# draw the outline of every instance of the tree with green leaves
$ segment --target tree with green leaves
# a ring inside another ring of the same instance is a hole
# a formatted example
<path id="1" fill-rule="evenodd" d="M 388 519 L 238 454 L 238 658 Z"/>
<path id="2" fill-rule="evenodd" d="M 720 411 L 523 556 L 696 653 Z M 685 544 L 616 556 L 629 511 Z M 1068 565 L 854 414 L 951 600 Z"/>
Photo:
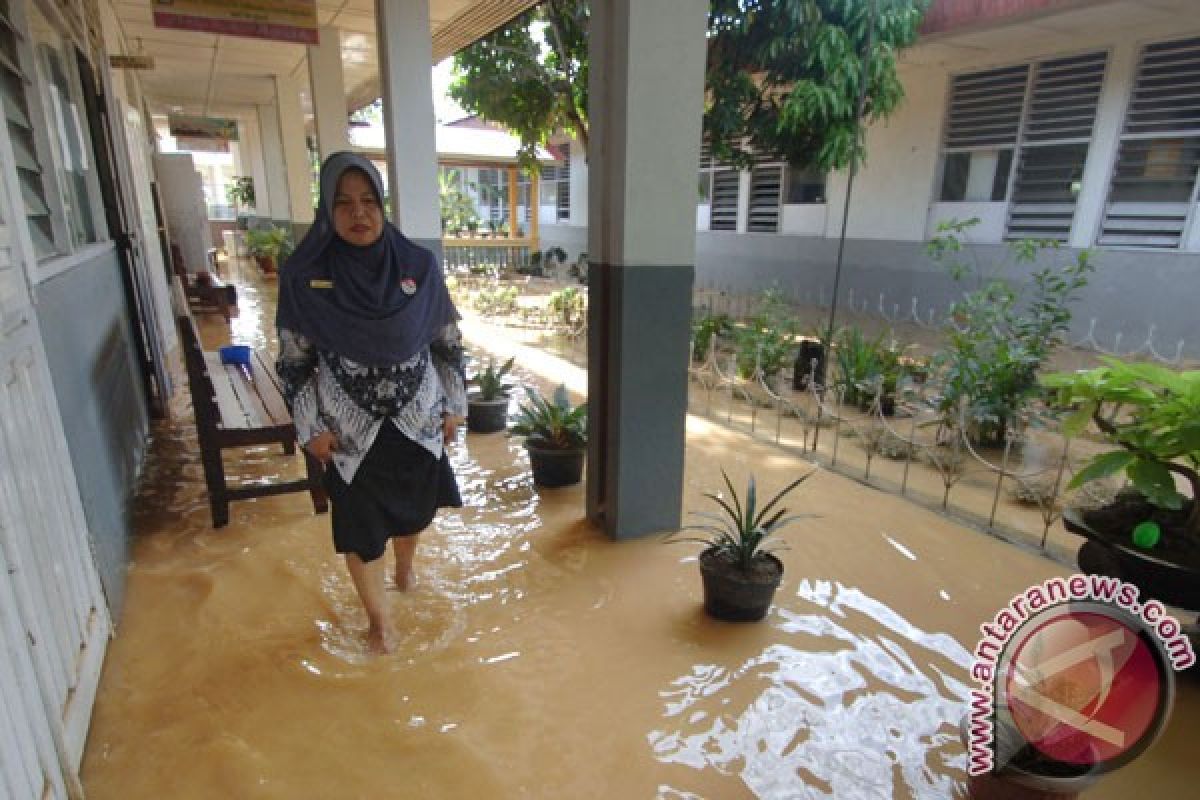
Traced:
<path id="1" fill-rule="evenodd" d="M 864 155 L 857 133 L 860 109 L 867 122 L 888 116 L 904 98 L 896 70 L 897 53 L 914 42 L 927 0 L 710 0 L 704 132 L 715 158 L 745 167 L 756 154 L 778 158 L 794 165 L 828 170 L 844 168 Z M 560 129 L 571 133 L 587 148 L 588 0 L 547 0 L 455 56 L 456 77 L 449 93 L 465 110 L 507 127 L 522 139 L 521 161 L 533 167 L 535 149 Z"/>

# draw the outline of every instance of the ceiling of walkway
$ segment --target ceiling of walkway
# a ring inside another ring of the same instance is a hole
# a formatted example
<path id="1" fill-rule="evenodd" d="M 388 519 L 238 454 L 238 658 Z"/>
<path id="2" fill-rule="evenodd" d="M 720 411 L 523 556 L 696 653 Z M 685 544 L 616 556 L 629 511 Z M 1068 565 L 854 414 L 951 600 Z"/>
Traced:
<path id="1" fill-rule="evenodd" d="M 292 77 L 308 84 L 306 46 L 234 36 L 155 28 L 150 0 L 114 0 L 126 44 L 126 53 L 153 56 L 155 68 L 138 72 L 152 113 L 178 112 L 196 114 L 215 113 L 274 101 L 274 77 Z M 317 0 L 319 25 L 333 25 L 341 30 L 342 57 L 349 108 L 358 108 L 380 95 L 376 52 L 374 0 Z M 501 25 L 534 4 L 536 0 L 429 0 L 435 63 Z"/>

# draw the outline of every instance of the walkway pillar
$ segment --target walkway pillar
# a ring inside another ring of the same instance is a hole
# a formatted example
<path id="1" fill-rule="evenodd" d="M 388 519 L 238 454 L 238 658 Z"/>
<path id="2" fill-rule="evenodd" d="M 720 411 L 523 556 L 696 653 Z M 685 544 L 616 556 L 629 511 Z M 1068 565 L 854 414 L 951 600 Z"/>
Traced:
<path id="1" fill-rule="evenodd" d="M 679 528 L 681 518 L 686 414 L 689 327 L 694 270 L 696 179 L 701 134 L 707 11 L 707 0 L 616 0 L 593 4 L 590 32 L 589 266 L 589 432 L 587 512 L 614 539 Z"/>
<path id="2" fill-rule="evenodd" d="M 307 226 L 313 222 L 315 205 L 312 194 L 313 173 L 306 141 L 306 125 L 300 98 L 301 83 L 295 79 L 276 77 L 276 106 L 279 117 L 279 128 L 282 141 L 282 149 L 286 175 L 290 215 L 293 225 Z"/>
<path id="3" fill-rule="evenodd" d="M 442 257 L 441 223 L 437 173 L 436 128 L 432 82 L 432 42 L 428 0 L 376 0 L 376 20 L 388 173 L 388 188 L 393 222 L 411 239 L 433 251 L 440 262 Z"/>
<path id="4" fill-rule="evenodd" d="M 346 95 L 341 57 L 340 31 L 337 27 L 325 25 L 319 28 L 319 45 L 307 47 L 310 84 L 311 88 L 319 154 L 322 162 L 332 153 L 349 149 L 348 118 Z"/>
<path id="5" fill-rule="evenodd" d="M 269 216 L 273 222 L 280 223 L 290 221 L 290 202 L 288 193 L 287 174 L 278 112 L 276 106 L 266 105 L 256 106 L 265 175 L 265 181 L 259 195 L 266 200 L 266 205 L 260 205 L 260 213 Z"/>

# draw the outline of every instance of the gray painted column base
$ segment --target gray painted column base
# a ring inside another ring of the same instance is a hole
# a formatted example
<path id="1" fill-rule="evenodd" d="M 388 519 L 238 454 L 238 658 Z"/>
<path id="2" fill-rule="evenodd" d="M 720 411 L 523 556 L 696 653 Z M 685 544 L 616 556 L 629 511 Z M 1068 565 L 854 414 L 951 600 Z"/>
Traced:
<path id="1" fill-rule="evenodd" d="M 594 263 L 589 265 L 589 367 L 588 371 L 589 433 L 587 472 L 587 516 L 615 540 L 678 529 L 681 523 L 688 375 L 687 370 L 693 277 L 693 267 L 616 266 Z"/>
<path id="2" fill-rule="evenodd" d="M 444 265 L 444 253 L 443 242 L 441 238 L 431 239 L 417 238 L 409 237 L 411 241 L 430 250 L 434 255 L 436 259 L 436 263 L 440 265 Z"/>

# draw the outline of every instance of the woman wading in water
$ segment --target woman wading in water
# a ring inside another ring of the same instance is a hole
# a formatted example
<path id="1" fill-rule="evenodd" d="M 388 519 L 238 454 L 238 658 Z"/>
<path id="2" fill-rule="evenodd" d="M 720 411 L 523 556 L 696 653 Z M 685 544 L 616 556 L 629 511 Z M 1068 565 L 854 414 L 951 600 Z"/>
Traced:
<path id="1" fill-rule="evenodd" d="M 277 321 L 280 349 L 277 367 L 301 443 L 326 466 L 325 481 L 332 503 L 333 540 L 336 551 L 342 554 L 368 618 L 367 644 L 374 653 L 394 650 L 385 591 L 385 555 L 389 540 L 393 542 L 396 587 L 405 591 L 413 582 L 412 565 L 419 534 L 430 525 L 438 508 L 462 506 L 457 482 L 445 452 L 465 414 L 466 398 L 459 320 L 433 253 L 408 240 L 383 214 L 381 177 L 368 159 L 343 151 L 330 156 L 321 167 L 319 204 L 314 224 L 281 270 Z"/>

